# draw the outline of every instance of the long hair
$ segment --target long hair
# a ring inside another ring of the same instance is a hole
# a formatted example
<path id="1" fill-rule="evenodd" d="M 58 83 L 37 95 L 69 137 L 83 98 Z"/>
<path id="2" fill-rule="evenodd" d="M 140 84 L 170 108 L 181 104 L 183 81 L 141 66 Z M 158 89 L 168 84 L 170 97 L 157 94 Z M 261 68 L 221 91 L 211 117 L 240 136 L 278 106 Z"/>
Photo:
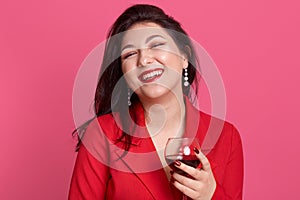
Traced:
<path id="1" fill-rule="evenodd" d="M 122 136 L 115 142 L 123 142 L 126 151 L 128 151 L 131 145 L 132 136 L 126 133 L 129 129 L 128 121 L 129 117 L 135 118 L 137 116 L 129 116 L 127 100 L 128 97 L 127 84 L 123 76 L 121 65 L 121 41 L 120 37 L 113 37 L 121 34 L 135 24 L 143 22 L 150 22 L 155 23 L 165 29 L 175 42 L 179 50 L 187 56 L 189 63 L 188 68 L 188 80 L 191 86 L 195 79 L 198 79 L 196 75 L 198 64 L 191 41 L 186 32 L 184 31 L 179 22 L 172 17 L 165 14 L 163 10 L 155 6 L 146 4 L 137 4 L 126 9 L 117 19 L 110 29 L 107 35 L 107 41 L 104 54 L 94 99 L 94 108 L 96 117 L 106 114 L 110 114 L 113 110 L 119 112 L 123 131 Z M 91 120 L 90 120 L 73 132 L 73 134 L 78 133 L 79 141 L 77 145 L 77 151 L 86 128 Z M 133 93 L 130 100 L 134 104 L 140 101 L 135 93 Z M 186 96 L 190 96 L 190 86 L 186 87 L 183 87 L 183 92 Z M 194 90 L 197 94 L 197 84 L 194 84 Z M 117 84 L 122 86 L 126 87 L 117 87 Z"/>

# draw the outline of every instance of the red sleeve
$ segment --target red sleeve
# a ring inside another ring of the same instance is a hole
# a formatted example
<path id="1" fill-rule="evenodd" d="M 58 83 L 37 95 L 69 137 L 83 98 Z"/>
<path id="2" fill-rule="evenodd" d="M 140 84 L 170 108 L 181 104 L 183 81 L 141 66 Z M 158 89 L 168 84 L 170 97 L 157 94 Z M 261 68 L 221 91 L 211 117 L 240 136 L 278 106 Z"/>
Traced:
<path id="1" fill-rule="evenodd" d="M 240 136 L 238 132 L 235 127 L 232 126 L 232 139 L 231 141 L 232 143 L 229 157 L 225 170 L 224 178 L 221 184 L 217 182 L 217 188 L 215 193 L 213 197 L 214 200 L 242 200 L 243 196 L 243 182 L 244 172 L 243 168 L 244 166 L 243 155 L 242 144 Z"/>
<path id="2" fill-rule="evenodd" d="M 106 164 L 109 157 L 108 151 L 109 151 L 107 140 L 101 129 L 97 120 L 95 120 L 89 124 L 89 126 L 84 135 L 77 157 L 74 169 L 69 192 L 68 200 L 81 200 L 86 199 L 90 200 L 99 199 L 105 199 L 107 185 L 110 175 L 110 171 Z"/>

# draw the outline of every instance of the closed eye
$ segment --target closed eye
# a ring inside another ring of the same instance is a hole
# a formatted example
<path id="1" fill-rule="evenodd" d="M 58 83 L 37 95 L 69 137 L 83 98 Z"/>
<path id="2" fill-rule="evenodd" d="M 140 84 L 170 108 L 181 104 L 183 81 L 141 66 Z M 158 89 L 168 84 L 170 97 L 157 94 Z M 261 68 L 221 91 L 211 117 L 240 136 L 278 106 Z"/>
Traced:
<path id="1" fill-rule="evenodd" d="M 136 52 L 128 52 L 130 53 L 126 53 L 123 58 L 124 59 L 126 59 L 136 54 Z"/>
<path id="2" fill-rule="evenodd" d="M 150 44 L 150 48 L 154 48 L 165 45 L 165 43 L 155 43 L 151 45 Z"/>

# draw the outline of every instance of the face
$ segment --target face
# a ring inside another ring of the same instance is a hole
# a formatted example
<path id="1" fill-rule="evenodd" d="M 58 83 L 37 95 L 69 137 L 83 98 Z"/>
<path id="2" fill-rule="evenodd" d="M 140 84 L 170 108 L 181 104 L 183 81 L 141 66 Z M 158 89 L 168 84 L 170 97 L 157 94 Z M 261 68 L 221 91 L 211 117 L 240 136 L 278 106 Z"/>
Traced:
<path id="1" fill-rule="evenodd" d="M 123 38 L 121 48 L 121 52 L 122 70 L 129 87 L 138 95 L 140 99 L 153 99 L 169 95 L 171 93 L 182 93 L 181 81 L 182 79 L 182 70 L 188 66 L 188 62 L 185 55 L 180 52 L 175 42 L 167 32 L 157 24 L 148 22 L 150 23 L 139 23 L 134 25 L 128 30 L 126 32 Z"/>

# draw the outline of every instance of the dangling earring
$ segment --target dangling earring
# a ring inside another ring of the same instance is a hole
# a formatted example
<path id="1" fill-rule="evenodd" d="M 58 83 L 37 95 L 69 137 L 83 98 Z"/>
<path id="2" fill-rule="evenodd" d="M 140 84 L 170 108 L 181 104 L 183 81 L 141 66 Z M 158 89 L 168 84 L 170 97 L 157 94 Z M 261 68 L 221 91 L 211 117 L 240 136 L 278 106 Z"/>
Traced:
<path id="1" fill-rule="evenodd" d="M 130 100 L 131 96 L 131 92 L 129 87 L 128 89 L 128 106 L 131 106 L 131 102 Z"/>
<path id="2" fill-rule="evenodd" d="M 184 70 L 184 85 L 185 87 L 189 86 L 188 77 L 188 71 L 186 67 Z"/>

